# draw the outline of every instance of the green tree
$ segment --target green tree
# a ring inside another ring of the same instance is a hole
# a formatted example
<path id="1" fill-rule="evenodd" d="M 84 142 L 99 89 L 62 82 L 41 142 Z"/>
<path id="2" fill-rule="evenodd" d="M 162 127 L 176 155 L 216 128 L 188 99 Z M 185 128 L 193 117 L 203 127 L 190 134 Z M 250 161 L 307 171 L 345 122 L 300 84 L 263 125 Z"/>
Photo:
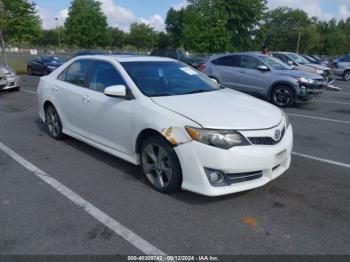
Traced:
<path id="1" fill-rule="evenodd" d="M 232 44 L 235 50 L 242 51 L 249 50 L 256 47 L 254 44 L 254 39 L 260 36 L 258 34 L 258 29 L 261 25 L 265 16 L 267 8 L 267 0 L 243 0 L 233 1 L 221 0 L 217 0 L 218 4 L 222 5 L 225 11 L 227 17 L 226 28 L 231 31 L 232 35 Z"/>
<path id="2" fill-rule="evenodd" d="M 145 50 L 154 47 L 156 43 L 156 39 L 157 37 L 155 32 L 153 28 L 147 24 L 143 23 L 138 23 L 136 22 L 131 24 L 130 29 L 129 37 L 128 39 L 128 43 L 134 46 L 140 51 L 141 50 Z"/>
<path id="3" fill-rule="evenodd" d="M 127 42 L 127 40 L 128 34 L 123 31 L 115 27 L 109 27 L 108 30 L 109 37 L 108 38 L 110 41 L 109 46 L 113 48 L 117 48 L 121 49 Z"/>
<path id="4" fill-rule="evenodd" d="M 30 3 L 26 0 L 2 0 L 3 4 L 3 9 L 1 13 L 0 19 L 0 23 L 2 28 L 5 41 L 11 44 L 16 44 L 29 43 L 40 36 L 41 32 L 41 20 L 37 12 L 35 3 Z"/>
<path id="5" fill-rule="evenodd" d="M 299 9 L 293 9 L 285 7 L 281 7 L 268 12 L 266 16 L 265 23 L 261 29 L 267 36 L 269 40 L 269 46 L 270 50 L 285 51 L 296 51 L 299 34 L 301 34 L 301 39 L 299 51 L 302 52 L 308 52 L 316 47 L 319 43 L 319 35 L 312 19 L 308 17 L 307 13 Z"/>
<path id="6" fill-rule="evenodd" d="M 68 17 L 65 22 L 65 28 L 68 40 L 71 45 L 86 48 L 106 47 L 111 41 L 108 34 L 107 25 L 107 19 L 102 11 L 101 6 L 101 2 L 94 0 L 73 0 L 69 9 Z"/>
<path id="7" fill-rule="evenodd" d="M 176 10 L 172 8 L 168 11 L 165 22 L 166 26 L 166 30 L 168 33 L 170 37 L 171 41 L 171 45 L 174 47 L 179 47 L 182 43 L 182 34 L 183 30 L 184 18 L 185 9 L 183 8 L 179 10 Z"/>

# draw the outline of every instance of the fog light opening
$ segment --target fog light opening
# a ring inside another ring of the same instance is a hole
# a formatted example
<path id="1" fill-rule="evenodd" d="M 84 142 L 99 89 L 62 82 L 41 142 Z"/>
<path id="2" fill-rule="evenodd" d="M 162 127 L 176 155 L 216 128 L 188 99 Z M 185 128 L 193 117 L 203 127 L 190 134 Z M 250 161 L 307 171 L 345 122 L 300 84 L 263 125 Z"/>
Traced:
<path id="1" fill-rule="evenodd" d="M 211 182 L 213 184 L 219 184 L 223 183 L 224 179 L 224 175 L 222 173 L 215 171 L 214 171 L 209 174 L 210 183 Z"/>

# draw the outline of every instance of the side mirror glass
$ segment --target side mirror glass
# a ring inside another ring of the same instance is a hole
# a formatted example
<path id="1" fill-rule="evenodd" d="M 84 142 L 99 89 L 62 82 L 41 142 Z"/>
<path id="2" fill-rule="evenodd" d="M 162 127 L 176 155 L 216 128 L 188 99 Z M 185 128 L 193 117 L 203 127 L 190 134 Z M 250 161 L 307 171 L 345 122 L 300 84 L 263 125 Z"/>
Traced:
<path id="1" fill-rule="evenodd" d="M 259 65 L 258 67 L 257 65 L 257 70 L 265 72 L 270 70 L 269 69 L 267 66 L 263 65 Z"/>
<path id="2" fill-rule="evenodd" d="M 117 85 L 108 87 L 104 90 L 104 94 L 111 97 L 117 97 L 122 98 L 126 97 L 126 86 L 122 85 Z"/>
<path id="3" fill-rule="evenodd" d="M 289 60 L 288 63 L 288 65 L 293 65 L 293 61 Z"/>

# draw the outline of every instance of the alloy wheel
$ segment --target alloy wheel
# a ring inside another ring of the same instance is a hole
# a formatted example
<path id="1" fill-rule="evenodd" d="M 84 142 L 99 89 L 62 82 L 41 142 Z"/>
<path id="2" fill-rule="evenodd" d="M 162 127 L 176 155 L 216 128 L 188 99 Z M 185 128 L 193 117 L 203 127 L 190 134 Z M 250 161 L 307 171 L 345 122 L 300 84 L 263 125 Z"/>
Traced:
<path id="1" fill-rule="evenodd" d="M 273 97 L 274 103 L 279 106 L 286 106 L 290 104 L 291 103 L 292 95 L 288 89 L 283 88 L 279 88 L 274 92 Z"/>
<path id="2" fill-rule="evenodd" d="M 47 124 L 49 131 L 53 137 L 55 137 L 59 136 L 61 127 L 60 122 L 58 115 L 56 111 L 53 107 L 49 107 L 47 110 L 46 118 Z"/>
<path id="3" fill-rule="evenodd" d="M 155 144 L 148 144 L 144 149 L 142 153 L 142 167 L 144 172 L 150 183 L 157 188 L 161 189 L 169 185 L 173 174 L 173 167 L 172 169 L 170 158 L 168 154 L 162 146 Z"/>
<path id="4" fill-rule="evenodd" d="M 344 76 L 344 78 L 346 81 L 350 81 L 350 72 L 346 72 Z"/>

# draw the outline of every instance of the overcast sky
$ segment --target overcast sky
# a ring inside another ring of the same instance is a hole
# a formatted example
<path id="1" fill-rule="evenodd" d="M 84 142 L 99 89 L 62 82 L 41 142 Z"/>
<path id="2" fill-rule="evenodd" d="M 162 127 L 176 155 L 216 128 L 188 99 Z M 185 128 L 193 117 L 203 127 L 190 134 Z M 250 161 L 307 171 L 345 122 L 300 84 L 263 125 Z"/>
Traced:
<path id="1" fill-rule="evenodd" d="M 110 26 L 116 26 L 127 32 L 130 24 L 136 21 L 141 21 L 149 24 L 157 30 L 164 30 L 164 21 L 166 14 L 170 7 L 179 8 L 185 5 L 186 0 L 101 0 L 103 10 L 107 17 Z M 334 18 L 339 19 L 347 19 L 350 15 L 350 0 L 268 0 L 268 4 L 269 8 L 275 8 L 281 6 L 287 6 L 295 8 L 299 8 L 305 11 L 310 15 L 319 17 L 320 19 L 327 20 Z M 53 2 L 52 0 L 35 0 L 38 7 L 38 11 L 43 21 L 43 25 L 45 29 L 56 27 L 55 17 L 59 17 L 59 22 L 61 26 L 68 14 L 68 10 L 71 0 L 62 0 Z"/>

